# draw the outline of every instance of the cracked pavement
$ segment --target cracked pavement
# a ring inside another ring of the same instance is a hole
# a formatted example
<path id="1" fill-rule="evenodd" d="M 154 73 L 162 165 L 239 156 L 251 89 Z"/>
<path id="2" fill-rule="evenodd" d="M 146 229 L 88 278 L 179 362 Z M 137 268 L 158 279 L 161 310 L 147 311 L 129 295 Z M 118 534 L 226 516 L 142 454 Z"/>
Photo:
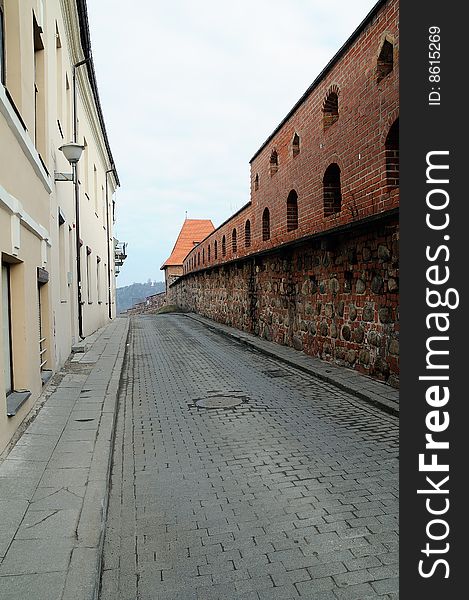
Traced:
<path id="1" fill-rule="evenodd" d="M 269 600 L 273 599 L 354 600 L 398 599 L 398 419 L 327 383 L 219 335 L 181 314 L 133 318 L 123 375 L 116 434 L 102 576 L 101 600 L 203 600 L 222 599 Z M 234 408 L 200 408 L 195 402 L 206 398 L 240 400 Z"/>

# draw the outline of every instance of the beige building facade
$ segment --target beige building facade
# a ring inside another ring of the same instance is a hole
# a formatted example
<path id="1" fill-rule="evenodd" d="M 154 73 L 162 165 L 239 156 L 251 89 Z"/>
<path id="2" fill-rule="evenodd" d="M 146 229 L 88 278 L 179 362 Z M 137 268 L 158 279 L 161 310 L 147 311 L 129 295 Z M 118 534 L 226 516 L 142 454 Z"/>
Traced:
<path id="1" fill-rule="evenodd" d="M 102 326 L 115 316 L 115 241 L 113 236 L 114 208 L 113 195 L 119 183 L 106 132 L 91 55 L 86 0 L 0 0 L 0 242 L 1 264 L 0 298 L 0 452 L 5 447 L 40 395 L 44 383 L 66 360 L 74 344 Z M 70 165 L 60 147 L 72 141 L 84 148 L 77 166 Z"/>

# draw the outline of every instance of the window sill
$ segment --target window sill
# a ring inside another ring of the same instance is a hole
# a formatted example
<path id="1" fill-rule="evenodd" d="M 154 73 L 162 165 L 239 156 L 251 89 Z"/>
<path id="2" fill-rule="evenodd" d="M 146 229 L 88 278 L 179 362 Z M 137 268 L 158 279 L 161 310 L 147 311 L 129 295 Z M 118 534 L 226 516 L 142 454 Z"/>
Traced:
<path id="1" fill-rule="evenodd" d="M 7 397 L 7 416 L 11 417 L 15 416 L 20 408 L 31 396 L 31 392 L 27 390 L 22 390 L 20 391 L 14 391 L 10 393 Z"/>
<path id="2" fill-rule="evenodd" d="M 26 128 L 16 109 L 7 95 L 5 87 L 0 84 L 0 112 L 4 117 L 10 130 L 15 137 L 19 145 L 48 193 L 52 193 L 53 189 L 53 183 L 51 178 L 45 169 L 43 164 Z"/>
<path id="3" fill-rule="evenodd" d="M 41 375 L 42 385 L 45 385 L 51 378 L 53 374 L 52 370 L 46 369 L 45 369 L 41 371 Z"/>

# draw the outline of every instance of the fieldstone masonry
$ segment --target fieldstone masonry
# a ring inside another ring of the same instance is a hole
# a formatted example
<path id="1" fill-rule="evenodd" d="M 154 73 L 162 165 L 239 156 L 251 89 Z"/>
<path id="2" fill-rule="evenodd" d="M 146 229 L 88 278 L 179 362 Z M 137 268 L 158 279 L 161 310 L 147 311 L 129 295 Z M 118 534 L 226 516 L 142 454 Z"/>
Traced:
<path id="1" fill-rule="evenodd" d="M 399 337 L 398 279 L 399 235 L 397 216 L 378 226 L 374 225 L 356 232 L 309 241 L 295 247 L 279 249 L 266 255 L 253 257 L 186 276 L 170 287 L 170 302 L 212 319 L 258 335 L 268 340 L 293 347 L 309 354 L 353 368 L 396 386 L 398 381 Z"/>

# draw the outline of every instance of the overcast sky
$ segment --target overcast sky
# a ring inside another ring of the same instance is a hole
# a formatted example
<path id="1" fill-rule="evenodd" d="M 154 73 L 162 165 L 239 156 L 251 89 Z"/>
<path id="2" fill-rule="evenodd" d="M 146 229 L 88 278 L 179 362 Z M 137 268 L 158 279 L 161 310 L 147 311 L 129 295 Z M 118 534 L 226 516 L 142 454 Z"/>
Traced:
<path id="1" fill-rule="evenodd" d="M 116 237 L 128 243 L 128 257 L 117 280 L 119 288 L 134 282 L 164 279 L 160 266 L 169 255 L 185 217 L 211 219 L 216 227 L 249 200 L 249 160 L 375 4 L 374 0 L 209 0 L 88 0 L 88 7 L 94 60 L 102 106 L 112 150 L 121 184 L 116 196 L 117 210 Z"/>

